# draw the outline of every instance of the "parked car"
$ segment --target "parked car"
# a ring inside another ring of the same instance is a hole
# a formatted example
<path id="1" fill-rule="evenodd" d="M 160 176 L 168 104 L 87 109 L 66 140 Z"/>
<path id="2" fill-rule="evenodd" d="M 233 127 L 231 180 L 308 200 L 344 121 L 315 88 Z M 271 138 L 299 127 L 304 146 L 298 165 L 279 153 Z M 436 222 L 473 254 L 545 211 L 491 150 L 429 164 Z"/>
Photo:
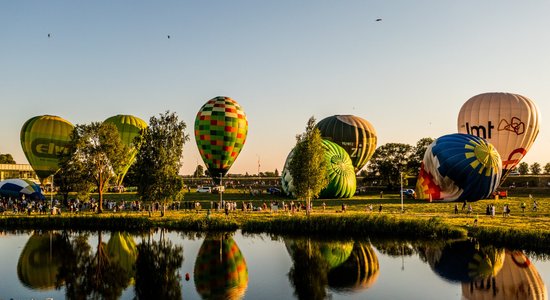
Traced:
<path id="1" fill-rule="evenodd" d="M 211 187 L 204 186 L 202 187 L 198 187 L 197 190 L 198 193 L 211 193 L 212 191 Z"/>
<path id="2" fill-rule="evenodd" d="M 414 190 L 412 189 L 403 189 L 402 191 L 403 195 L 407 197 L 408 198 L 416 199 L 414 198 L 416 198 L 416 194 Z"/>
<path id="3" fill-rule="evenodd" d="M 281 192 L 282 191 L 278 188 L 274 187 L 270 187 L 266 189 L 266 192 L 269 194 L 275 195 L 279 195 Z"/>

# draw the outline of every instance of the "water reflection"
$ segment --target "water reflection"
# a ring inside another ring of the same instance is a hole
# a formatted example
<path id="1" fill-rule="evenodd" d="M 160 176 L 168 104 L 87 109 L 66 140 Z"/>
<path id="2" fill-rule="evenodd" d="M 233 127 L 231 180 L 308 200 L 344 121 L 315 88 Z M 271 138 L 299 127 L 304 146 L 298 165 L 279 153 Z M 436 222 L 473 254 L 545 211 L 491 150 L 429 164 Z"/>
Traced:
<path id="1" fill-rule="evenodd" d="M 230 234 L 209 234 L 205 239 L 201 246 L 195 262 L 194 271 L 194 281 L 198 292 L 203 299 L 242 299 L 245 293 L 248 285 L 248 269 L 244 258 L 239 248 L 233 238 Z"/>
<path id="2" fill-rule="evenodd" d="M 353 292 L 367 288 L 374 284 L 378 276 L 379 268 L 378 260 L 369 242 L 330 242 L 313 240 L 309 238 L 303 239 L 285 239 L 285 244 L 294 264 L 289 271 L 288 276 L 291 284 L 294 288 L 294 295 L 301 299 L 323 299 L 327 297 L 327 287 L 333 290 L 341 292 Z"/>
<path id="3" fill-rule="evenodd" d="M 528 258 L 520 251 L 506 251 L 502 268 L 493 276 L 482 279 L 475 280 L 468 283 L 462 283 L 462 294 L 465 299 L 475 300 L 480 299 L 522 299 L 526 300 L 533 299 L 548 299 L 546 288 L 544 283 L 538 272 Z"/>

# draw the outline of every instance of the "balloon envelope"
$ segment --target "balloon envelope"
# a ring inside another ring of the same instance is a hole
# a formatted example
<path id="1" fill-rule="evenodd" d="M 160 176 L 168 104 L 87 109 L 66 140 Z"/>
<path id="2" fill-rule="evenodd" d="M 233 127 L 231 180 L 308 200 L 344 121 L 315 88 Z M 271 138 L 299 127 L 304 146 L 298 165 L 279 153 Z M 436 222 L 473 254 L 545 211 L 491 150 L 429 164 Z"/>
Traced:
<path id="1" fill-rule="evenodd" d="M 54 233 L 50 234 L 41 234 L 35 233 L 30 237 L 22 251 L 17 264 L 17 272 L 19 280 L 26 286 L 33 289 L 42 290 L 54 290 L 56 283 L 58 274 L 63 262 L 63 255 L 59 245 L 61 245 L 62 235 Z"/>
<path id="2" fill-rule="evenodd" d="M 443 201 L 475 201 L 486 198 L 495 191 L 500 182 L 502 170 L 500 156 L 494 147 L 483 139 L 476 136 L 464 134 L 451 134 L 440 137 L 427 148 L 418 177 L 416 189 L 417 194 L 420 199 Z"/>
<path id="3" fill-rule="evenodd" d="M 36 200 L 42 200 L 46 198 L 43 195 L 39 186 L 35 183 L 29 180 L 23 179 L 7 179 L 0 182 L 0 195 L 7 197 L 14 197 L 18 198 L 24 195 L 29 199 Z"/>
<path id="4" fill-rule="evenodd" d="M 539 126 L 540 114 L 534 102 L 528 98 L 520 95 L 508 93 L 485 93 L 473 97 L 466 101 L 460 110 L 458 118 L 458 132 L 475 135 L 484 138 L 489 142 L 495 146 L 502 159 L 502 165 L 504 177 L 517 165 L 528 151 L 534 142 L 539 132 Z"/>
<path id="5" fill-rule="evenodd" d="M 376 131 L 370 122 L 362 118 L 351 115 L 335 115 L 322 120 L 315 126 L 320 130 L 322 138 L 334 142 L 346 150 L 351 159 L 356 173 L 362 169 L 371 157 L 376 149 L 377 139 Z"/>
<path id="6" fill-rule="evenodd" d="M 379 263 L 375 252 L 371 245 L 366 243 L 355 242 L 352 250 L 347 260 L 335 268 L 330 270 L 328 276 L 328 283 L 331 289 L 338 291 L 349 292 L 368 288 L 376 282 L 379 274 Z"/>
<path id="7" fill-rule="evenodd" d="M 147 128 L 147 123 L 141 119 L 137 117 L 130 115 L 117 115 L 109 118 L 104 121 L 110 123 L 114 124 L 117 128 L 121 140 L 123 144 L 129 148 L 129 154 L 130 158 L 127 164 L 118 175 L 117 182 L 118 185 L 122 184 L 122 182 L 128 170 L 134 162 L 139 149 L 135 143 L 135 138 L 142 135 L 145 128 Z"/>
<path id="8" fill-rule="evenodd" d="M 27 159 L 41 181 L 59 170 L 59 155 L 69 153 L 68 145 L 70 141 L 72 131 L 74 127 L 71 123 L 58 116 L 45 115 L 34 117 L 25 122 L 21 130 L 20 137 L 22 148 Z"/>
<path id="9" fill-rule="evenodd" d="M 211 177 L 215 179 L 226 174 L 236 159 L 243 147 L 246 140 L 248 128 L 248 122 L 245 113 L 239 104 L 234 100 L 228 97 L 219 96 L 212 99 L 202 106 L 197 115 L 195 121 L 195 138 L 199 151 Z"/>

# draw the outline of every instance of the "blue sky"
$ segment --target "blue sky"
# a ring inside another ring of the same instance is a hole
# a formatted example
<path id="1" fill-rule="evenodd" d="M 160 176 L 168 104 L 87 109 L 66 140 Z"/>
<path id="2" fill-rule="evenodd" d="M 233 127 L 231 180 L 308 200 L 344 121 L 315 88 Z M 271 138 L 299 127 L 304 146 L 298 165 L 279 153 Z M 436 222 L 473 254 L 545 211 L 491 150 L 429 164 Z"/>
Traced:
<path id="1" fill-rule="evenodd" d="M 464 101 L 477 94 L 496 91 L 523 94 L 538 104 L 542 119 L 540 135 L 523 161 L 545 163 L 550 162 L 548 126 L 544 116 L 550 114 L 550 20 L 547 16 L 550 6 L 547 1 L 185 1 L 11 1 L 0 1 L 0 100 L 2 104 L 0 153 L 11 153 L 18 163 L 26 163 L 19 141 L 19 131 L 24 122 L 35 115 L 48 114 L 58 115 L 76 124 L 101 121 L 115 114 L 133 114 L 146 120 L 167 110 L 174 111 L 187 123 L 190 142 L 185 146 L 183 174 L 190 174 L 200 160 L 192 131 L 195 115 L 204 102 L 218 95 L 230 96 L 241 104 L 248 116 L 249 134 L 246 144 L 230 173 L 256 173 L 260 159 L 261 171 L 281 170 L 286 156 L 295 143 L 295 135 L 303 131 L 310 115 L 320 119 L 335 114 L 353 114 L 369 120 L 376 127 L 380 145 L 390 142 L 414 144 L 422 137 L 436 137 L 455 132 L 458 113 Z"/>

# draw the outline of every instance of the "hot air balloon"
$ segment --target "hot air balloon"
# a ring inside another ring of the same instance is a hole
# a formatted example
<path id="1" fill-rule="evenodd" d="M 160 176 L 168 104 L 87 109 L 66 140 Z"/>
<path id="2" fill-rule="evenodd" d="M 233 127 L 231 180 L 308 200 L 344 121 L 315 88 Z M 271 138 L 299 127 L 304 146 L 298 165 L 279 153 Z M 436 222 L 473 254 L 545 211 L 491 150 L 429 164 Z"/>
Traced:
<path id="1" fill-rule="evenodd" d="M 507 176 L 512 169 L 517 165 L 529 150 L 538 135 L 540 115 L 538 110 L 534 102 L 528 98 L 520 95 L 508 93 L 485 93 L 473 97 L 466 101 L 460 110 L 458 118 L 458 132 L 475 135 L 484 138 L 489 142 L 495 146 L 502 159 L 503 179 Z"/>
<path id="2" fill-rule="evenodd" d="M 25 122 L 21 130 L 20 138 L 23 151 L 27 159 L 42 182 L 49 176 L 55 174 L 59 169 L 59 159 L 61 154 L 67 154 L 69 150 L 68 145 L 70 141 L 72 131 L 74 127 L 71 123 L 58 116 L 45 115 L 34 117 Z"/>
<path id="3" fill-rule="evenodd" d="M 63 252 L 61 248 L 63 245 L 61 235 L 56 233 L 46 234 L 42 234 L 34 233 L 27 242 L 20 255 L 17 266 L 17 273 L 20 281 L 27 287 L 38 290 L 51 290 L 55 288 L 58 275 L 63 262 Z"/>
<path id="4" fill-rule="evenodd" d="M 219 96 L 210 100 L 200 108 L 195 120 L 195 139 L 202 158 L 209 172 L 210 176 L 214 179 L 222 177 L 226 174 L 236 159 L 243 147 L 246 140 L 248 128 L 248 122 L 245 113 L 239 104 L 234 100 L 228 97 Z"/>
<path id="5" fill-rule="evenodd" d="M 371 245 L 366 243 L 355 242 L 351 252 L 347 260 L 337 267 L 330 270 L 328 274 L 328 281 L 329 287 L 333 290 L 345 292 L 351 292 L 371 287 L 377 280 L 379 273 L 379 263 L 375 252 Z"/>
<path id="6" fill-rule="evenodd" d="M 145 128 L 147 128 L 147 123 L 141 119 L 137 117 L 130 115 L 118 115 L 108 118 L 103 122 L 109 122 L 113 124 L 117 127 L 122 143 L 129 148 L 129 159 L 127 165 L 122 169 L 120 174 L 117 175 L 116 185 L 122 185 L 122 182 L 128 170 L 134 162 L 139 148 L 135 143 L 135 138 L 142 135 Z"/>
<path id="7" fill-rule="evenodd" d="M 465 134 L 450 134 L 441 137 L 434 141 L 426 150 L 417 181 L 416 192 L 420 199 L 448 202 L 453 201 L 475 201 L 486 198 L 494 192 L 500 183 L 502 169 L 500 157 L 495 148 L 485 140 L 476 136 Z"/>
<path id="8" fill-rule="evenodd" d="M 371 157 L 376 149 L 377 139 L 376 132 L 371 123 L 366 120 L 356 116 L 350 115 L 336 115 L 326 118 L 317 123 L 316 127 L 320 130 L 322 138 L 334 142 L 345 149 L 351 159 L 356 173 L 362 169 Z"/>
<path id="9" fill-rule="evenodd" d="M 328 184 L 320 193 L 320 198 L 350 198 L 355 194 L 356 188 L 356 178 L 353 166 L 350 158 L 343 148 L 336 144 L 327 140 L 322 140 L 327 168 Z M 285 194 L 290 196 L 294 196 L 294 186 L 292 182 L 293 180 L 289 170 L 289 164 L 292 159 L 294 148 L 287 157 L 281 176 L 282 189 Z"/>
<path id="10" fill-rule="evenodd" d="M 477 280 L 465 283 L 462 283 L 462 291 L 463 299 L 474 300 L 500 300 L 511 299 L 534 300 L 544 300 L 548 299 L 548 295 L 546 287 L 540 275 L 534 266 L 522 251 L 510 251 L 506 250 L 502 267 L 494 276 L 490 278 Z"/>
<path id="11" fill-rule="evenodd" d="M 7 179 L 0 182 L 0 195 L 7 197 L 14 197 L 19 198 L 24 195 L 29 199 L 38 200 L 44 200 L 45 198 L 42 193 L 40 187 L 35 183 L 29 180 L 25 179 Z"/>
<path id="12" fill-rule="evenodd" d="M 201 246 L 195 262 L 194 271 L 194 279 L 197 292 L 201 295 L 203 299 L 242 299 L 245 293 L 248 285 L 248 269 L 244 258 L 241 252 L 233 238 L 220 235 L 207 237 Z"/>

